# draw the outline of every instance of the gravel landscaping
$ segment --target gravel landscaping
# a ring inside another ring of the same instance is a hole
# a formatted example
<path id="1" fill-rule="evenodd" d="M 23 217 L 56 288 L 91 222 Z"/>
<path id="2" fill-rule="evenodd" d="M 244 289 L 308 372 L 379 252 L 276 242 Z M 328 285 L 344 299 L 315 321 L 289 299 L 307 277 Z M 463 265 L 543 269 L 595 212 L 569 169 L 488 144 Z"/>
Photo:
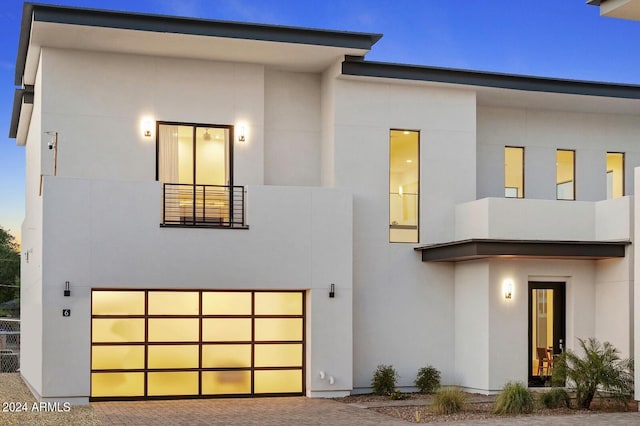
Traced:
<path id="1" fill-rule="evenodd" d="M 93 409 L 90 405 L 84 406 L 66 406 L 62 404 L 39 405 L 20 377 L 18 373 L 0 373 L 0 425 L 4 426 L 23 425 L 54 426 L 67 425 L 90 426 L 102 424 L 95 415 Z"/>
<path id="2" fill-rule="evenodd" d="M 430 407 L 432 396 L 423 394 L 407 393 L 407 400 L 399 400 L 393 401 L 389 397 L 369 394 L 361 395 L 354 395 L 342 398 L 335 398 L 336 401 L 351 404 L 410 422 L 417 423 L 424 423 L 458 421 L 471 421 L 503 417 L 492 413 L 496 396 L 488 396 L 466 393 L 466 404 L 464 410 L 458 413 L 449 415 L 436 415 Z M 625 411 L 623 407 L 618 406 L 614 402 L 607 400 L 594 400 L 591 411 L 565 408 L 549 409 L 537 406 L 533 413 L 526 416 L 544 416 L 587 415 L 605 411 L 610 412 Z M 637 404 L 633 402 L 627 407 L 627 411 L 637 411 Z"/>

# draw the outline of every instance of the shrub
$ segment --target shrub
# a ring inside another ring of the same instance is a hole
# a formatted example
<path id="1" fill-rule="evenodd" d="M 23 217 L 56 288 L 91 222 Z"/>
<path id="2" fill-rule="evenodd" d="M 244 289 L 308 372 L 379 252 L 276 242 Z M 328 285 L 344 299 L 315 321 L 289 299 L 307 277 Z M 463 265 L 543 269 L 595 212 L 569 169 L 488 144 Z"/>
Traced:
<path id="1" fill-rule="evenodd" d="M 564 389 L 558 388 L 554 388 L 550 391 L 546 392 L 540 394 L 539 399 L 542 405 L 547 408 L 553 409 L 560 408 L 564 404 L 568 409 L 570 406 L 570 398 L 568 394 Z"/>
<path id="2" fill-rule="evenodd" d="M 419 369 L 415 383 L 418 388 L 420 393 L 433 393 L 439 388 L 440 384 L 440 371 L 430 365 Z"/>
<path id="3" fill-rule="evenodd" d="M 448 387 L 446 388 L 442 388 L 435 393 L 431 404 L 433 411 L 437 414 L 453 414 L 462 410 L 465 402 L 465 395 L 458 387 Z"/>
<path id="4" fill-rule="evenodd" d="M 508 382 L 504 387 L 502 392 L 497 397 L 494 409 L 494 413 L 499 415 L 510 414 L 519 414 L 532 413 L 534 406 L 534 398 L 532 393 L 522 382 Z"/>
<path id="5" fill-rule="evenodd" d="M 390 365 L 381 364 L 377 366 L 376 370 L 374 373 L 371 383 L 373 389 L 373 393 L 379 395 L 388 395 L 394 392 L 398 376 L 396 370 Z"/>
<path id="6" fill-rule="evenodd" d="M 596 338 L 590 338 L 586 340 L 578 339 L 584 353 L 583 357 L 578 356 L 574 351 L 568 350 L 559 357 L 554 366 L 554 382 L 569 380 L 576 390 L 577 407 L 588 410 L 595 395 L 605 393 L 622 403 L 627 402 L 633 393 L 633 362 L 629 359 L 621 359 L 618 350 L 608 342 L 600 343 Z"/>

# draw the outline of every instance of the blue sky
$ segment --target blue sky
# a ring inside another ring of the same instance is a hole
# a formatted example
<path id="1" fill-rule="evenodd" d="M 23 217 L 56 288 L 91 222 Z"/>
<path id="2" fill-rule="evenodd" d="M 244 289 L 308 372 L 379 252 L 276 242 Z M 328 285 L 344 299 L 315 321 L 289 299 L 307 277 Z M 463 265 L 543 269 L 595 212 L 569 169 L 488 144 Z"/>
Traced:
<path id="1" fill-rule="evenodd" d="M 584 0 L 561 0 L 541 2 L 526 0 L 335 0 L 316 1 L 296 0 L 102 0 L 40 0 L 39 2 L 74 6 L 274 24 L 381 33 L 385 35 L 366 58 L 372 60 L 573 79 L 640 84 L 640 54 L 636 45 L 640 39 L 640 22 L 629 21 L 600 17 L 598 8 L 586 5 Z M 8 138 L 14 89 L 14 71 L 23 1 L 19 0 L 2 0 L 0 7 L 0 225 L 18 235 L 24 213 L 24 148 L 15 146 L 16 141 Z"/>

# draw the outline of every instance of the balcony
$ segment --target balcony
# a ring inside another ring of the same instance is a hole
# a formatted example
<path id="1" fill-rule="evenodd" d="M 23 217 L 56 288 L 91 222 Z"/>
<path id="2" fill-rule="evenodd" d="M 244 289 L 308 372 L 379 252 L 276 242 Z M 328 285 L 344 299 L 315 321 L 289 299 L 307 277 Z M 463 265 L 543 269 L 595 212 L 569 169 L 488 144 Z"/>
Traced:
<path id="1" fill-rule="evenodd" d="M 245 188 L 241 186 L 208 185 L 163 183 L 163 192 L 162 226 L 202 227 L 217 228 L 236 228 L 243 229 L 247 228 L 245 221 Z"/>

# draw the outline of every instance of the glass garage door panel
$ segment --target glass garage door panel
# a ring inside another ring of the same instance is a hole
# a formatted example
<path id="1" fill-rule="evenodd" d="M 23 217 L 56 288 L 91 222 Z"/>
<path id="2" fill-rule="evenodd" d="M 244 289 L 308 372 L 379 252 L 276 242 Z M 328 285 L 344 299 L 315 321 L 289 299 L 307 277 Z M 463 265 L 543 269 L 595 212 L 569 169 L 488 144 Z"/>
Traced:
<path id="1" fill-rule="evenodd" d="M 304 292 L 245 291 L 93 290 L 92 298 L 91 397 L 108 399 L 153 397 L 164 398 L 198 396 L 248 396 L 260 394 L 304 394 Z"/>
<path id="2" fill-rule="evenodd" d="M 256 394 L 260 394 L 265 393 L 269 394 L 274 393 L 298 393 L 302 392 L 302 371 L 297 369 L 298 370 L 273 370 L 255 371 L 254 388 Z"/>
<path id="3" fill-rule="evenodd" d="M 140 397 L 144 396 L 144 373 L 110 373 L 92 373 L 91 378 L 91 393 L 92 397 Z"/>

